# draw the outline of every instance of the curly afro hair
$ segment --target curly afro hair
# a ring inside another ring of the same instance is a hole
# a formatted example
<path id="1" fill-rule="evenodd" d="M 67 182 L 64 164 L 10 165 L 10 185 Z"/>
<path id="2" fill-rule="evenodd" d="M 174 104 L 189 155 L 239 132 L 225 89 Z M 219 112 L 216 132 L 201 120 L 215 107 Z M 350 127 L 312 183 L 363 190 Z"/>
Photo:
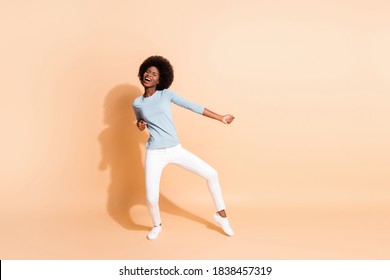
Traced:
<path id="1" fill-rule="evenodd" d="M 142 84 L 142 82 L 144 73 L 145 73 L 147 69 L 153 66 L 157 68 L 159 72 L 160 76 L 159 79 L 159 83 L 156 88 L 157 90 L 161 90 L 169 88 L 172 83 L 174 79 L 174 71 L 172 66 L 168 60 L 161 56 L 151 56 L 145 60 L 140 66 L 139 69 L 138 76 Z"/>

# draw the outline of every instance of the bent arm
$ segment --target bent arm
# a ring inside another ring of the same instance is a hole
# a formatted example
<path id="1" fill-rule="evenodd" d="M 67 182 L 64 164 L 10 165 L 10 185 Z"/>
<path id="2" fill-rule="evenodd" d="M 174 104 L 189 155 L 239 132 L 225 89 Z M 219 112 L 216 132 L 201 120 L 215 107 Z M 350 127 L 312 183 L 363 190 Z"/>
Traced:
<path id="1" fill-rule="evenodd" d="M 133 103 L 133 110 L 135 114 L 136 120 L 137 120 L 136 125 L 140 131 L 142 131 L 147 127 L 147 123 L 145 121 L 142 117 L 142 116 L 140 112 L 134 105 Z"/>

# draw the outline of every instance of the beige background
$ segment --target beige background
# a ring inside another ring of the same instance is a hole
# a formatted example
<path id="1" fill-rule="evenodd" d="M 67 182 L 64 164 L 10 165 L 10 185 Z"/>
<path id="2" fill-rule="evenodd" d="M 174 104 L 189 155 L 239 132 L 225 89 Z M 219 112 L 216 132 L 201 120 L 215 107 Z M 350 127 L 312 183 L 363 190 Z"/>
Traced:
<path id="1" fill-rule="evenodd" d="M 16 0 L 0 2 L 0 97 L 0 110 L 2 135 L 0 145 L 1 190 L 0 203 L 0 259 L 390 259 L 390 53 L 390 4 L 386 1 L 302 1 L 198 1 L 87 1 Z M 222 114 L 231 113 L 236 116 L 235 122 L 228 126 L 175 107 L 173 111 L 182 145 L 205 159 L 219 171 L 229 215 L 236 232 L 233 238 L 224 237 L 211 218 L 214 208 L 204 180 L 172 165 L 166 169 L 162 179 L 161 202 L 164 230 L 158 241 L 150 242 L 145 237 L 151 223 L 144 204 L 143 154 L 147 134 L 135 129 L 131 101 L 142 92 L 137 76 L 138 67 L 146 57 L 155 54 L 169 58 L 175 69 L 175 80 L 171 88 L 187 98 Z"/>

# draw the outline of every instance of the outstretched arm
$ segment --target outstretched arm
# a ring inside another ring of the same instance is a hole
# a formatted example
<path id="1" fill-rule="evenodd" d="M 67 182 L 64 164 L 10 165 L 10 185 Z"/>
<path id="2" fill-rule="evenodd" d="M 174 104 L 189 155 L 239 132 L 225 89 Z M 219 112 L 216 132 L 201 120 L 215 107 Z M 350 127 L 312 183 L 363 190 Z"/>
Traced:
<path id="1" fill-rule="evenodd" d="M 203 115 L 210 118 L 221 121 L 222 122 L 225 124 L 229 124 L 234 120 L 234 116 L 230 114 L 224 115 L 220 115 L 211 111 L 206 108 L 205 108 L 203 112 Z"/>

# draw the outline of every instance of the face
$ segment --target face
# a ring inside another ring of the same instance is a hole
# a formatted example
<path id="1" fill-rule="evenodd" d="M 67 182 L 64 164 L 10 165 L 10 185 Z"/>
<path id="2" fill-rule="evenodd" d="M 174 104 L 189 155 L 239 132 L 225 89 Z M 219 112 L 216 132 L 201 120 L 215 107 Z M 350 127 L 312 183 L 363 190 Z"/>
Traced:
<path id="1" fill-rule="evenodd" d="M 157 68 L 153 66 L 152 66 L 148 68 L 143 75 L 143 78 L 142 83 L 144 87 L 149 88 L 156 87 L 159 82 L 159 76 L 160 78 L 159 72 Z"/>

